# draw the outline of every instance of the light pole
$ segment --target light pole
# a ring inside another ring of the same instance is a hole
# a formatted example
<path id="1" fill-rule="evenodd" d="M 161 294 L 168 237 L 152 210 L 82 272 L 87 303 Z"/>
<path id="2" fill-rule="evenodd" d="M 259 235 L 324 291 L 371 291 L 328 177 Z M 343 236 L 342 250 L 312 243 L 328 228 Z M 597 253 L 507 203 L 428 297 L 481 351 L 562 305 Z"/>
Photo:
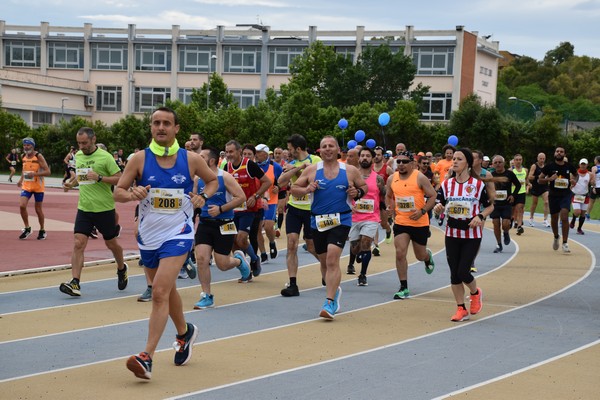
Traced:
<path id="1" fill-rule="evenodd" d="M 70 99 L 67 97 L 62 97 L 61 100 L 61 120 L 65 119 L 64 118 L 64 102 Z"/>
<path id="2" fill-rule="evenodd" d="M 210 85 L 211 69 L 212 61 L 217 59 L 217 56 L 215 55 L 211 55 L 213 56 L 209 57 L 208 64 L 208 75 L 207 86 L 207 90 L 206 97 L 207 95 L 206 108 L 208 111 L 209 107 L 209 101 Z"/>
<path id="3" fill-rule="evenodd" d="M 508 100 L 521 102 L 529 104 L 533 109 L 534 111 L 534 116 L 537 120 L 538 116 L 538 109 L 535 104 L 527 100 L 521 99 L 514 96 L 512 96 L 508 98 Z"/>

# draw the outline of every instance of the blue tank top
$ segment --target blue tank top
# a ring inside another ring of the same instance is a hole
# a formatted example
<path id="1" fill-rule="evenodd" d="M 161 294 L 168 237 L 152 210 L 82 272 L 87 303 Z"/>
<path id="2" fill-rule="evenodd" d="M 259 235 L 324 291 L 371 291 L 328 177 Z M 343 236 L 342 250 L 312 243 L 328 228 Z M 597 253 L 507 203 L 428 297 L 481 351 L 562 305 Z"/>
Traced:
<path id="1" fill-rule="evenodd" d="M 314 181 L 318 182 L 319 188 L 314 193 L 311 208 L 311 228 L 316 229 L 315 215 L 340 213 L 340 221 L 342 225 L 352 226 L 351 204 L 348 198 L 347 191 L 349 187 L 346 169 L 346 164 L 338 162 L 339 166 L 339 170 L 338 174 L 335 178 L 330 180 L 325 177 L 323 167 L 323 162 L 317 163 L 317 169 Z"/>
<path id="2" fill-rule="evenodd" d="M 207 200 L 201 211 L 201 218 L 216 219 L 234 219 L 234 213 L 233 209 L 224 212 L 220 214 L 215 217 L 210 216 L 208 212 L 209 206 L 213 205 L 217 206 L 223 206 L 231 200 L 231 195 L 227 192 L 223 176 L 223 170 L 219 169 L 217 175 L 218 184 L 218 188 L 216 192 L 209 198 Z M 198 193 L 202 192 L 205 188 L 205 184 L 202 179 L 198 179 Z"/>
<path id="3" fill-rule="evenodd" d="M 172 240 L 193 239 L 193 227 L 192 223 L 193 209 L 189 195 L 193 188 L 193 180 L 190 176 L 187 151 L 183 149 L 178 150 L 176 162 L 172 168 L 163 168 L 159 166 L 155 155 L 146 147 L 144 166 L 142 175 L 137 185 L 149 186 L 153 189 L 183 189 L 183 197 L 179 211 L 172 213 L 162 213 L 153 211 L 152 194 L 140 201 L 139 216 L 138 244 L 141 250 L 153 250 L 159 248 L 165 241 Z"/>
<path id="4" fill-rule="evenodd" d="M 190 175 L 189 170 L 187 151 L 183 149 L 178 150 L 176 162 L 172 168 L 164 169 L 158 165 L 155 155 L 151 152 L 149 148 L 145 148 L 145 159 L 142 177 L 137 184 L 144 186 L 149 185 L 154 188 L 183 188 L 187 196 L 193 189 L 193 180 Z"/>

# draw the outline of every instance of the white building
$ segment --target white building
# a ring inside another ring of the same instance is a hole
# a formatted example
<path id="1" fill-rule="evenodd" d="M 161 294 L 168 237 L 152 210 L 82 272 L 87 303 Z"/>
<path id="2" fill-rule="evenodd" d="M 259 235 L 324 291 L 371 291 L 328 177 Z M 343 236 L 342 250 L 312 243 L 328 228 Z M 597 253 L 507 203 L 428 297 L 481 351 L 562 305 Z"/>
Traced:
<path id="1" fill-rule="evenodd" d="M 200 88 L 211 72 L 218 72 L 242 108 L 258 103 L 268 88 L 276 88 L 289 80 L 289 63 L 311 43 L 318 40 L 355 60 L 366 46 L 388 43 L 393 51 L 402 51 L 412 57 L 417 68 L 414 84 L 423 83 L 431 88 L 421 120 L 449 120 L 451 111 L 457 109 L 460 100 L 471 93 L 479 95 L 485 103 L 495 104 L 499 55 L 498 42 L 491 42 L 458 26 L 453 30 L 433 30 L 419 31 L 410 26 L 398 31 L 366 30 L 362 25 L 351 31 L 319 31 L 314 25 L 303 31 L 272 30 L 267 26 L 256 25 L 231 28 L 220 26 L 212 30 L 181 29 L 177 24 L 170 29 L 139 29 L 133 24 L 126 29 L 100 28 L 85 23 L 83 27 L 55 27 L 44 21 L 38 26 L 9 25 L 0 20 L 0 93 L 3 108 L 19 115 L 32 126 L 55 123 L 62 117 L 67 119 L 76 115 L 111 124 L 129 114 L 142 114 L 168 98 L 177 98 L 187 103 L 193 88 Z"/>

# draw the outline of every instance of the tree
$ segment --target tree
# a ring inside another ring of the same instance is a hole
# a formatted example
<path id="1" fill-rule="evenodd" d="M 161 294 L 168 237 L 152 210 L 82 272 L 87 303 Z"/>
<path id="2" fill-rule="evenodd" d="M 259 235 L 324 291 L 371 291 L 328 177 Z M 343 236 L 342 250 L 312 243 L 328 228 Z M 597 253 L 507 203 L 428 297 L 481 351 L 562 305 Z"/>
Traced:
<path id="1" fill-rule="evenodd" d="M 234 104 L 235 103 L 234 96 L 228 92 L 227 87 L 222 77 L 216 73 L 210 75 L 210 89 L 206 82 L 198 89 L 193 89 L 191 97 L 193 102 L 199 110 L 226 108 Z M 207 91 L 210 90 L 209 95 L 209 102 L 207 108 Z"/>
<path id="2" fill-rule="evenodd" d="M 574 46 L 569 42 L 561 42 L 558 47 L 554 49 L 547 52 L 544 59 L 544 63 L 552 65 L 557 65 L 561 64 L 569 59 L 574 56 Z"/>
<path id="3" fill-rule="evenodd" d="M 393 108 L 396 102 L 403 99 L 410 98 L 412 94 L 410 87 L 414 79 L 416 72 L 416 68 L 411 58 L 404 55 L 401 48 L 397 53 L 393 54 L 388 44 L 383 44 L 379 46 L 368 46 L 361 55 L 355 68 L 361 71 L 360 75 L 367 78 L 361 82 L 365 87 L 359 88 L 364 91 L 363 100 L 371 104 L 381 103 L 385 103 L 388 108 Z M 419 85 L 416 90 L 418 97 L 421 97 L 427 93 L 428 88 Z"/>

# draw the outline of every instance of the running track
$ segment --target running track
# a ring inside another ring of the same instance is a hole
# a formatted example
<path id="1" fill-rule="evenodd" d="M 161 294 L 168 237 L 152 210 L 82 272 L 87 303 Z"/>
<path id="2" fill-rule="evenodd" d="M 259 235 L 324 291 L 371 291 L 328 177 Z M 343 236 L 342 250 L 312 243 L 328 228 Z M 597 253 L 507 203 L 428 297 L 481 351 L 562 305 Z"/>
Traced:
<path id="1" fill-rule="evenodd" d="M 284 250 L 252 284 L 238 285 L 236 270 L 222 273 L 213 268 L 213 287 L 217 308 L 198 312 L 191 309 L 200 292 L 197 282 L 182 280 L 178 281 L 188 320 L 199 326 L 201 332 L 189 364 L 180 368 L 172 365 L 174 328 L 169 324 L 154 360 L 153 379 L 147 382 L 136 379 L 124 366 L 127 357 L 144 349 L 150 305 L 134 301 L 145 286 L 142 271 L 131 263 L 129 287 L 120 293 L 116 288 L 114 265 L 91 266 L 84 268 L 81 298 L 68 298 L 58 291 L 58 284 L 71 276 L 68 270 L 1 277 L 0 285 L 0 398 L 109 398 L 264 399 L 288 398 L 293 399 L 427 399 L 448 397 L 498 399 L 514 398 L 525 399 L 595 399 L 600 391 L 597 375 L 600 368 L 600 330 L 597 258 L 598 225 L 587 224 L 587 235 L 572 237 L 570 256 L 551 250 L 551 236 L 546 228 L 529 228 L 500 254 L 493 254 L 493 235 L 488 230 L 477 262 L 479 284 L 484 294 L 484 310 L 468 322 L 455 324 L 448 320 L 454 310 L 443 246 L 443 233 L 435 227 L 430 242 L 438 266 L 432 275 L 426 275 L 420 262 L 409 268 L 410 299 L 401 301 L 390 300 L 398 285 L 393 263 L 393 245 L 382 244 L 382 257 L 372 258 L 368 287 L 356 287 L 355 277 L 343 275 L 342 311 L 332 323 L 316 318 L 324 297 L 318 271 L 308 254 L 300 251 L 302 267 L 299 274 L 301 297 L 284 299 L 278 293 L 286 279 Z M 57 252 L 70 256 L 71 235 L 59 240 L 51 229 L 47 241 L 17 240 L 19 225 L 7 236 L 1 236 L 3 261 L 13 256 L 12 266 L 27 257 L 52 266 Z M 6 200 L 2 192 L 0 212 L 17 212 L 14 200 Z M 73 210 L 66 206 L 65 219 L 53 216 L 48 206 L 46 217 L 65 223 L 72 222 Z M 5 228 L 9 220 L 2 214 Z M 17 250 L 22 241 L 28 246 Z M 347 258 L 341 258 L 344 270 Z"/>

